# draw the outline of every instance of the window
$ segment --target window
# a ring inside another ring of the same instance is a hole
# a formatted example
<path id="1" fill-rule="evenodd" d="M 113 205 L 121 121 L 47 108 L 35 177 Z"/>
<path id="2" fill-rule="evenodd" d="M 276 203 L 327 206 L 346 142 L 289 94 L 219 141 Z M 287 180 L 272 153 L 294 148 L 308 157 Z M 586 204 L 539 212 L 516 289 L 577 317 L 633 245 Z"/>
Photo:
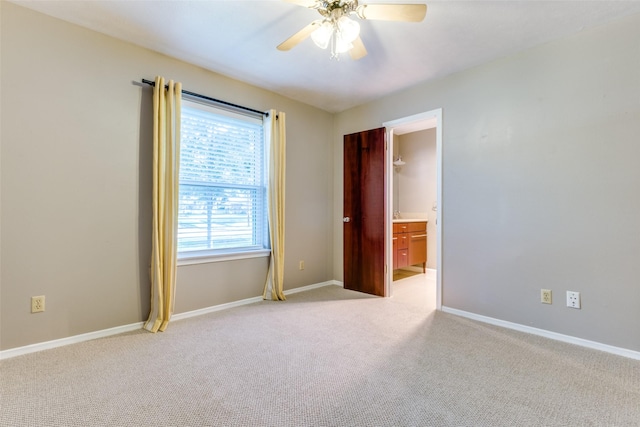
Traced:
<path id="1" fill-rule="evenodd" d="M 181 131 L 178 224 L 178 250 L 180 259 L 262 250 L 268 247 L 266 211 L 266 184 L 265 147 L 262 117 L 238 114 L 209 105 L 183 99 L 181 114 Z"/>

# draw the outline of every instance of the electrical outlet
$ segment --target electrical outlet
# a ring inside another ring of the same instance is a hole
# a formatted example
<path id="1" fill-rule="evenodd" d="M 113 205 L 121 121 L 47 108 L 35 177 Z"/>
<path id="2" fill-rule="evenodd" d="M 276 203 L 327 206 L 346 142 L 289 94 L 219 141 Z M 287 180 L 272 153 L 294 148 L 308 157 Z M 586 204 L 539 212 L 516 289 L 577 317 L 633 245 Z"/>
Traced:
<path id="1" fill-rule="evenodd" d="M 552 304 L 552 291 L 548 289 L 541 289 L 541 302 L 547 304 Z"/>
<path id="2" fill-rule="evenodd" d="M 31 298 L 31 313 L 34 313 L 41 312 L 45 311 L 45 297 L 44 295 L 42 296 L 35 296 Z"/>
<path id="3" fill-rule="evenodd" d="M 580 294 L 579 292 L 571 291 L 567 291 L 567 307 L 578 309 L 582 308 L 581 307 Z"/>
<path id="4" fill-rule="evenodd" d="M 305 263 L 302 259 L 300 262 L 299 260 L 299 270 L 304 270 L 305 268 Z"/>

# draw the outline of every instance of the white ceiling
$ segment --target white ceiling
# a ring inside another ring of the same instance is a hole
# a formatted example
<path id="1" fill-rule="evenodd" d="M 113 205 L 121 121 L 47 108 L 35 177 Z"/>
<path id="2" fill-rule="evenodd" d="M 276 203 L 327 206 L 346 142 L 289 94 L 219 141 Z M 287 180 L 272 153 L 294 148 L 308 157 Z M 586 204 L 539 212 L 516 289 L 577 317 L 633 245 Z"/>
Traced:
<path id="1" fill-rule="evenodd" d="M 190 0 L 155 1 L 99 0 L 11 0 L 12 2 L 156 51 L 202 67 L 273 91 L 331 112 L 338 112 L 428 80 L 440 77 L 629 15 L 640 13 L 640 1 L 480 1 L 427 1 L 428 9 L 426 19 L 420 23 L 361 21 L 361 35 L 369 54 L 359 61 L 352 61 L 347 55 L 339 61 L 331 60 L 329 52 L 317 48 L 309 38 L 287 53 L 276 50 L 276 46 L 320 15 L 316 11 L 278 0 L 243 1 L 239 0 L 194 1 Z M 421 1 L 361 0 L 361 3 L 421 3 Z"/>

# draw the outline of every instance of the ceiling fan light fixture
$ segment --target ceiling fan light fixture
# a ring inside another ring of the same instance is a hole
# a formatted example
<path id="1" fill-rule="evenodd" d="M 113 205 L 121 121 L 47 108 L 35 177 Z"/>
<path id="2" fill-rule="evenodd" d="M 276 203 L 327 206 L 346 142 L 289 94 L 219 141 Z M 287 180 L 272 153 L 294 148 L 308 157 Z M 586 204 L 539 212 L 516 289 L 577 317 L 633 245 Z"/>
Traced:
<path id="1" fill-rule="evenodd" d="M 350 44 L 352 42 L 359 36 L 360 30 L 360 25 L 355 21 L 351 19 L 346 16 L 342 16 L 337 22 L 336 27 L 337 27 L 337 31 L 340 35 L 343 41 Z"/>
<path id="2" fill-rule="evenodd" d="M 336 33 L 335 36 L 336 45 L 335 45 L 333 54 L 343 53 L 348 52 L 352 49 L 353 49 L 353 44 L 349 41 L 345 40 L 345 39 L 340 33 Z"/>
<path id="3" fill-rule="evenodd" d="M 353 20 L 345 16 L 338 18 L 326 19 L 311 35 L 313 42 L 322 49 L 326 49 L 331 44 L 332 58 L 338 59 L 338 54 L 347 52 L 353 48 L 352 42 L 358 38 L 360 30 L 360 25 Z"/>
<path id="4" fill-rule="evenodd" d="M 334 32 L 334 28 L 333 24 L 329 21 L 324 21 L 319 28 L 314 31 L 311 35 L 312 40 L 316 45 L 322 49 L 326 49 L 328 46 Z"/>

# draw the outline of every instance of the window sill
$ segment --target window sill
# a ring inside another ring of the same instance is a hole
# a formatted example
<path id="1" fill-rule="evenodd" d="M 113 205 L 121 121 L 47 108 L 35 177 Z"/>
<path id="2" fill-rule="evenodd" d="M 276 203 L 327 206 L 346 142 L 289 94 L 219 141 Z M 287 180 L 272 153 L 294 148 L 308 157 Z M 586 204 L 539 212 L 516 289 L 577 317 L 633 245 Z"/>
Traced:
<path id="1" fill-rule="evenodd" d="M 221 254 L 208 254 L 186 255 L 179 255 L 177 262 L 178 267 L 188 265 L 211 263 L 245 259 L 263 257 L 268 257 L 272 251 L 262 249 L 264 250 L 259 250 L 240 252 L 233 252 Z"/>

